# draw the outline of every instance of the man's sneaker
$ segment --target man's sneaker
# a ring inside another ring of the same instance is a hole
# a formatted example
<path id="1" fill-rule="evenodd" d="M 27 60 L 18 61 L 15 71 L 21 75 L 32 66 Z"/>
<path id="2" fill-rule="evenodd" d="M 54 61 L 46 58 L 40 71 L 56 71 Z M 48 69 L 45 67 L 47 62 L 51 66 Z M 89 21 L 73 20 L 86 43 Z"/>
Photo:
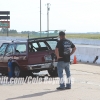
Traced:
<path id="1" fill-rule="evenodd" d="M 64 89 L 71 89 L 71 87 L 67 87 Z"/>
<path id="2" fill-rule="evenodd" d="M 65 87 L 61 88 L 62 87 L 58 87 L 57 90 L 65 90 Z"/>

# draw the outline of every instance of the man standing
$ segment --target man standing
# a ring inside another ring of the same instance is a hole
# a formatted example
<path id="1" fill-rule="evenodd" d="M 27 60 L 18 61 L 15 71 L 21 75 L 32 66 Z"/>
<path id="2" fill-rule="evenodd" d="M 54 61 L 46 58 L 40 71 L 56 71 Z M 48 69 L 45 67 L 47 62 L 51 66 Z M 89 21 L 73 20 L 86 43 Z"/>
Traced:
<path id="1" fill-rule="evenodd" d="M 76 48 L 74 44 L 69 40 L 65 38 L 65 34 L 62 30 L 59 34 L 60 41 L 58 42 L 56 47 L 55 51 L 57 58 L 58 62 L 57 66 L 58 76 L 60 79 L 60 87 L 57 88 L 57 90 L 67 89 L 71 89 L 71 79 L 70 75 L 71 77 L 70 72 L 70 56 L 75 52 Z M 65 88 L 65 84 L 63 78 L 63 68 L 65 71 L 67 76 L 68 82 L 67 83 Z M 71 49 L 72 47 L 72 51 Z"/>

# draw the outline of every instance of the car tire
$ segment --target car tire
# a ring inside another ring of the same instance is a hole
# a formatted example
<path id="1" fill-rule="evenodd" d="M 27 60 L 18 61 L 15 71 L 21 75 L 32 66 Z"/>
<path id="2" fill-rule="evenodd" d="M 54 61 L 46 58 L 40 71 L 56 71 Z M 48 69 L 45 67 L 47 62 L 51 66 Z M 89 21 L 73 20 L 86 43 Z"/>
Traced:
<path id="1" fill-rule="evenodd" d="M 51 77 L 58 77 L 57 68 L 56 66 L 54 69 L 49 69 L 48 72 Z"/>
<path id="2" fill-rule="evenodd" d="M 14 72 L 14 77 L 19 77 L 23 76 L 23 74 L 21 70 L 18 65 L 14 65 L 13 74 Z"/>
<path id="3" fill-rule="evenodd" d="M 22 71 L 18 65 L 15 65 L 14 68 L 14 72 L 13 70 L 14 76 L 15 77 L 22 77 L 26 78 L 26 76 L 33 76 L 32 72 L 26 71 Z"/>

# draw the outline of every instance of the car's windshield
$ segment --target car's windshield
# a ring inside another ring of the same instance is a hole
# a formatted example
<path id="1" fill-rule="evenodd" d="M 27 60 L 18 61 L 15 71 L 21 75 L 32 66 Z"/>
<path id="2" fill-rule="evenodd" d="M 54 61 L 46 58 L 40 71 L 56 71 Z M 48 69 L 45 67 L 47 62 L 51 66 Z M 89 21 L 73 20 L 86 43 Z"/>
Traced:
<path id="1" fill-rule="evenodd" d="M 6 48 L 8 44 L 4 43 L 6 44 L 2 44 L 2 46 L 0 48 L 0 56 L 4 55 Z"/>

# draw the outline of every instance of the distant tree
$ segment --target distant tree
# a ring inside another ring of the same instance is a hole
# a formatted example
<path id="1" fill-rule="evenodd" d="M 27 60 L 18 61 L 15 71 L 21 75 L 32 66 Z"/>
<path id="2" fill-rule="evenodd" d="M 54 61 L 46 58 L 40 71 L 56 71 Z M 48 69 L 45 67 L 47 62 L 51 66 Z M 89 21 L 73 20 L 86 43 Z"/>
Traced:
<path id="1" fill-rule="evenodd" d="M 17 30 L 12 29 L 8 31 L 10 32 L 8 33 L 17 33 Z"/>
<path id="2" fill-rule="evenodd" d="M 2 28 L 1 31 L 3 33 L 7 33 L 7 28 Z"/>
<path id="3" fill-rule="evenodd" d="M 17 30 L 11 29 L 9 30 L 8 28 L 8 32 L 11 33 L 17 33 Z M 0 31 L 2 33 L 7 33 L 7 28 L 2 28 Z"/>
<path id="4" fill-rule="evenodd" d="M 37 34 L 37 32 L 33 31 L 21 31 L 22 34 Z"/>

